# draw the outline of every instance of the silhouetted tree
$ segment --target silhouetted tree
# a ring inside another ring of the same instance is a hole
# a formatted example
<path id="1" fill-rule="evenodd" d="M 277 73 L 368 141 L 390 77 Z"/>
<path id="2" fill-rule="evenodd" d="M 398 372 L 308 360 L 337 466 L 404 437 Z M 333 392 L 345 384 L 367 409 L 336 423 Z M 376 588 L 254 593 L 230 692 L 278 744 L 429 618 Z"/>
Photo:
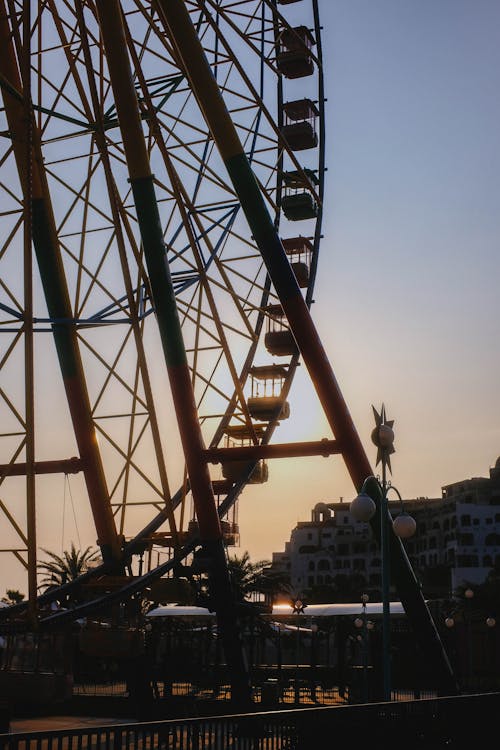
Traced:
<path id="1" fill-rule="evenodd" d="M 73 580 L 85 572 L 91 564 L 100 560 L 100 551 L 96 550 L 89 546 L 83 551 L 77 550 L 72 542 L 71 549 L 65 551 L 60 555 L 45 549 L 42 550 L 50 558 L 39 563 L 37 567 L 43 576 L 40 581 L 40 589 L 45 590 L 62 585 Z"/>
<path id="2" fill-rule="evenodd" d="M 6 595 L 2 598 L 2 602 L 6 603 L 10 605 L 18 604 L 25 599 L 25 595 L 18 590 L 10 589 L 6 589 Z"/>
<path id="3" fill-rule="evenodd" d="M 250 594 L 254 592 L 261 592 L 261 587 L 263 572 L 271 563 L 267 560 L 260 560 L 256 562 L 251 562 L 249 552 L 245 551 L 241 557 L 235 556 L 228 558 L 228 566 L 233 587 L 235 594 L 237 600 L 242 601 Z"/>

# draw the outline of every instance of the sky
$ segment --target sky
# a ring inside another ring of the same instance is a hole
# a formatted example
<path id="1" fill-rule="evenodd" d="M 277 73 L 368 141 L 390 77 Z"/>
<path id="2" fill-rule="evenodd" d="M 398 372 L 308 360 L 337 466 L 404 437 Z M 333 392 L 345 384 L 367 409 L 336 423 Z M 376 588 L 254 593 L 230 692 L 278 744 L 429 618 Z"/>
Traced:
<path id="1" fill-rule="evenodd" d="M 379 410 L 383 402 L 394 424 L 396 453 L 392 456 L 393 482 L 404 497 L 438 497 L 443 485 L 471 477 L 486 475 L 500 453 L 500 297 L 497 290 L 500 271 L 500 3 L 496 0 L 319 0 L 326 96 L 326 176 L 323 230 L 312 315 L 348 408 L 374 470 L 376 450 L 369 438 L 373 425 L 372 405 Z M 356 492 L 340 457 L 270 461 L 268 483 L 245 488 L 239 500 L 240 548 L 229 548 L 230 555 L 248 551 L 252 560 L 271 559 L 273 552 L 282 551 L 297 521 L 309 521 L 316 502 L 350 501 Z M 275 432 L 275 442 L 332 438 L 331 431 L 303 365 L 295 377 L 290 397 L 291 417 Z M 66 532 L 79 544 L 71 525 L 79 495 L 57 479 L 57 492 L 64 495 Z M 18 569 L 0 580 L 1 584 L 27 590 Z M 42 523 L 62 523 L 59 511 Z M 94 544 L 92 533 L 81 545 Z"/>
<path id="2" fill-rule="evenodd" d="M 495 0 L 320 0 L 326 104 L 326 163 L 325 212 L 313 317 L 349 410 L 374 470 L 376 451 L 369 437 L 374 424 L 371 407 L 385 404 L 388 418 L 394 419 L 396 453 L 392 456 L 393 482 L 404 497 L 439 497 L 443 485 L 471 477 L 486 476 L 500 454 L 500 294 L 500 6 Z M 296 522 L 310 520 L 312 507 L 319 501 L 351 501 L 355 490 L 339 457 L 271 463 L 269 484 L 245 490 L 240 502 L 241 550 L 248 550 L 253 559 L 270 559 L 273 551 L 282 551 Z M 331 435 L 304 370 L 296 377 L 290 402 L 313 439 Z M 280 441 L 293 426 L 283 424 L 275 438 Z"/>

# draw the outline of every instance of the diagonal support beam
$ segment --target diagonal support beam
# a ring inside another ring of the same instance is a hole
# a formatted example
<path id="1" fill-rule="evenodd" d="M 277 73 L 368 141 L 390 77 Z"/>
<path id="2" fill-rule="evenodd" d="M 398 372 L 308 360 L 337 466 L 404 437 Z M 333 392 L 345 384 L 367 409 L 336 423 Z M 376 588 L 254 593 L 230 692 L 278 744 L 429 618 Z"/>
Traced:
<path id="1" fill-rule="evenodd" d="M 227 659 L 232 672 L 232 687 L 235 700 L 247 703 L 251 697 L 249 677 L 237 624 L 236 609 L 226 560 L 222 531 L 208 468 L 191 379 L 161 225 L 153 178 L 150 167 L 137 96 L 132 77 L 120 4 L 117 0 L 96 0 L 98 16 L 120 128 L 127 165 L 148 272 L 156 315 L 185 459 L 202 542 L 213 561 L 215 606 Z"/>
<path id="2" fill-rule="evenodd" d="M 256 180 L 192 22 L 184 0 L 152 0 L 177 53 L 179 65 L 187 77 L 223 160 L 292 331 L 333 433 L 342 446 L 343 460 L 358 492 L 367 478 L 373 475 L 371 467 L 310 314 Z M 406 612 L 427 654 L 435 665 L 437 675 L 444 689 L 456 692 L 456 682 L 438 633 L 400 540 L 395 537 L 391 549 L 391 570 Z"/>
<path id="3" fill-rule="evenodd" d="M 155 0 L 155 4 L 164 23 L 172 43 L 178 54 L 178 60 L 190 84 L 226 167 L 253 235 L 261 253 L 285 314 L 335 437 L 342 442 L 345 463 L 355 486 L 359 490 L 365 478 L 373 473 L 310 313 L 268 210 L 216 81 L 209 66 L 183 0 Z"/>

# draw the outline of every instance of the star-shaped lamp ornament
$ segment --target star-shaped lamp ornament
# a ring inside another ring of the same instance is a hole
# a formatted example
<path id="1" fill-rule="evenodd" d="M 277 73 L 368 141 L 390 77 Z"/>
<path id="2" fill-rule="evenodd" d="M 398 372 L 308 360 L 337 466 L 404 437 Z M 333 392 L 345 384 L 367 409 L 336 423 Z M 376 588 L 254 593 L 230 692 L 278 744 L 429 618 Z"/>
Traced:
<path id="1" fill-rule="evenodd" d="M 293 605 L 293 612 L 296 614 L 300 614 L 304 612 L 305 605 L 303 601 L 299 598 L 299 599 L 294 600 Z"/>
<path id="2" fill-rule="evenodd" d="M 372 406 L 376 425 L 371 434 L 372 441 L 377 447 L 377 451 L 376 466 L 383 460 L 392 474 L 390 459 L 390 454 L 394 453 L 395 449 L 393 445 L 394 439 L 394 433 L 393 428 L 394 420 L 387 420 L 385 408 L 383 404 L 379 415 L 376 409 Z"/>

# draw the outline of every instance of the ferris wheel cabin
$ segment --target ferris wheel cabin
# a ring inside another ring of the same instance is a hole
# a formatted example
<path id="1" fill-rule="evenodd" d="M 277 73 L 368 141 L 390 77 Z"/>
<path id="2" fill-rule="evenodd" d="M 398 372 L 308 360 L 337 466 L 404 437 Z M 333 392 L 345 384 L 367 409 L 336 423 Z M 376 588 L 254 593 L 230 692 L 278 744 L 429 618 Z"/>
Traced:
<path id="1" fill-rule="evenodd" d="M 281 128 L 281 132 L 290 147 L 293 151 L 299 151 L 314 148 L 318 145 L 318 138 L 316 130 L 316 118 L 319 114 L 319 110 L 311 99 L 305 98 L 301 100 L 287 102 L 283 106 L 283 110 L 285 117 L 285 123 Z"/>
<path id="2" fill-rule="evenodd" d="M 254 439 L 261 440 L 268 425 L 262 424 L 253 425 L 251 431 L 246 424 L 228 425 L 225 431 L 226 437 L 226 447 L 240 447 L 253 444 Z M 249 469 L 249 460 L 231 460 L 222 463 L 222 473 L 225 479 L 234 482 L 240 480 L 244 472 Z M 265 460 L 262 459 L 257 461 L 249 476 L 248 481 L 249 484 L 261 484 L 268 481 L 268 466 Z"/>
<path id="3" fill-rule="evenodd" d="M 283 173 L 283 181 L 285 193 L 282 200 L 282 208 L 286 218 L 292 221 L 309 219 L 313 219 L 318 216 L 319 208 L 318 203 L 312 191 L 318 183 L 318 179 L 314 171 L 309 169 L 305 169 L 301 171 L 297 170 Z"/>
<path id="4" fill-rule="evenodd" d="M 267 318 L 267 330 L 263 341 L 268 352 L 275 356 L 293 356 L 299 352 L 294 336 L 285 321 L 285 315 L 281 305 L 271 305 L 266 308 Z"/>
<path id="5" fill-rule="evenodd" d="M 288 370 L 283 365 L 272 364 L 261 366 L 255 366 L 250 369 L 250 373 L 252 388 L 252 394 L 247 403 L 249 412 L 252 417 L 261 421 L 266 422 L 287 419 L 290 415 L 290 409 L 289 404 L 284 398 L 281 392 Z"/>
<path id="6" fill-rule="evenodd" d="M 286 78 L 293 79 L 309 76 L 313 74 L 315 65 L 313 55 L 310 53 L 315 42 L 314 36 L 306 26 L 299 26 L 294 28 L 287 28 L 281 33 L 279 41 L 279 49 L 277 57 L 277 65 L 278 69 Z"/>
<path id="7" fill-rule="evenodd" d="M 286 253 L 289 257 L 291 266 L 297 280 L 299 287 L 303 288 L 307 288 L 310 276 L 309 272 L 313 247 L 312 243 L 308 238 L 301 236 L 289 238 L 281 240 Z"/>

